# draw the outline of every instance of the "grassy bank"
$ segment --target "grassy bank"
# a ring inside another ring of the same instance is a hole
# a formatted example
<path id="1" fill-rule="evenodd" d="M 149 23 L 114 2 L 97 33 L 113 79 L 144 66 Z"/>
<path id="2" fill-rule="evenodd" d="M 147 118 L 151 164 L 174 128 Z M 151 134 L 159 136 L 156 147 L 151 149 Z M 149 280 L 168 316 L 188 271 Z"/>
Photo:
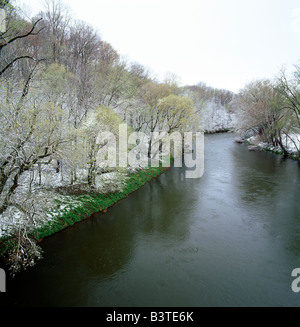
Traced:
<path id="1" fill-rule="evenodd" d="M 30 232 L 30 238 L 39 243 L 45 238 L 55 234 L 80 222 L 88 218 L 93 214 L 99 212 L 106 212 L 108 209 L 121 200 L 126 198 L 133 192 L 140 188 L 152 179 L 159 176 L 169 168 L 156 167 L 151 167 L 146 169 L 140 170 L 136 173 L 129 173 L 125 181 L 121 191 L 106 194 L 93 192 L 82 194 L 72 195 L 72 197 L 61 197 L 57 202 L 58 206 L 63 207 L 62 211 L 44 213 L 53 217 L 40 227 L 39 227 Z M 6 258 L 8 254 L 16 245 L 16 240 L 7 236 L 0 240 L 0 256 Z"/>
<path id="2" fill-rule="evenodd" d="M 133 174 L 129 174 L 122 191 L 107 194 L 95 193 L 75 196 L 76 200 L 80 201 L 81 205 L 74 206 L 71 204 L 66 203 L 66 206 L 62 212 L 55 217 L 57 218 L 50 222 L 46 225 L 34 231 L 34 239 L 39 240 L 52 235 L 85 219 L 98 212 L 106 212 L 106 210 L 138 189 L 153 178 L 157 177 L 167 169 L 161 167 L 157 168 L 152 168 L 141 170 L 137 173 Z"/>

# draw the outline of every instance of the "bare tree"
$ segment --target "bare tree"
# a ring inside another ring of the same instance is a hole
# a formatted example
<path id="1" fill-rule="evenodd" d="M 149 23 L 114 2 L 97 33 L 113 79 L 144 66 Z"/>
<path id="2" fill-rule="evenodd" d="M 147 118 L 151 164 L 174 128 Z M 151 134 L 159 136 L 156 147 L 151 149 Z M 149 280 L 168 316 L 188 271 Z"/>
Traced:
<path id="1" fill-rule="evenodd" d="M 43 17 L 45 21 L 45 25 L 47 28 L 48 32 L 47 32 L 49 48 L 48 50 L 50 58 L 54 62 L 62 62 L 64 53 L 64 46 L 67 38 L 69 26 L 71 21 L 70 10 L 61 0 L 45 0 L 45 12 L 43 13 Z"/>
<path id="2" fill-rule="evenodd" d="M 237 98 L 238 118 L 237 130 L 244 135 L 251 131 L 252 134 L 259 136 L 260 140 L 271 144 L 275 146 L 280 146 L 285 156 L 288 155 L 286 147 L 282 140 L 283 134 L 288 135 L 291 118 L 288 111 L 284 97 L 279 92 L 272 82 L 268 80 L 259 80 L 248 84 L 240 93 Z"/>
<path id="3" fill-rule="evenodd" d="M 38 28 L 41 18 L 38 19 L 32 22 L 28 22 L 22 19 L 18 14 L 13 6 L 5 7 L 7 18 L 7 27 L 5 32 L 0 34 L 0 77 L 12 67 L 16 63 L 20 61 L 25 59 L 29 59 L 33 61 L 37 61 L 37 54 L 29 51 L 26 48 L 22 47 L 20 41 L 28 40 L 31 36 L 37 36 L 41 32 L 42 28 Z"/>
<path id="4" fill-rule="evenodd" d="M 296 70 L 293 75 L 293 78 L 289 79 L 284 69 L 281 70 L 279 76 L 277 77 L 276 90 L 283 95 L 286 100 L 286 105 L 285 103 L 286 108 L 287 108 L 294 112 L 296 118 L 298 123 L 298 127 L 300 127 L 300 66 L 295 66 Z"/>

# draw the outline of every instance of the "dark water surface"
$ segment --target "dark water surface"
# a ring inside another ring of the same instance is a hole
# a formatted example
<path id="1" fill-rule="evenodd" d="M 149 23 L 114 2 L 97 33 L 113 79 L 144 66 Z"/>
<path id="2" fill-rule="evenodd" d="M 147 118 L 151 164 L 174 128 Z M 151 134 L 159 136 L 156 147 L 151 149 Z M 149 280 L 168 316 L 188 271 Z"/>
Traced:
<path id="1" fill-rule="evenodd" d="M 231 133 L 205 136 L 205 174 L 200 180 L 184 179 L 184 169 L 175 168 L 147 184 L 104 214 L 96 214 L 88 220 L 43 241 L 44 259 L 31 269 L 7 281 L 7 294 L 10 304 L 33 306 L 112 306 L 132 307 L 165 306 L 190 307 L 213 306 L 300 306 L 300 295 L 292 292 L 292 270 L 300 267 L 300 169 L 296 162 L 265 152 L 249 152 L 245 146 L 236 144 Z"/>

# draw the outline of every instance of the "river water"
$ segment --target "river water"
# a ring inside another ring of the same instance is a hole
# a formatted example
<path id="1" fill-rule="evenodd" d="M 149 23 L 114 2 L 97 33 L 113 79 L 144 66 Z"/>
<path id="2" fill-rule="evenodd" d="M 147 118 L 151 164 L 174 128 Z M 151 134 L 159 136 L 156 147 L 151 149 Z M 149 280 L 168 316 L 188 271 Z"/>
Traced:
<path id="1" fill-rule="evenodd" d="M 184 168 L 173 168 L 117 204 L 106 213 L 95 214 L 89 219 L 43 241 L 44 258 L 34 267 L 7 281 L 8 305 L 44 306 L 163 307 L 254 306 L 300 306 L 300 294 L 292 291 L 292 270 L 300 267 L 300 170 L 296 161 L 284 160 L 280 156 L 263 152 L 249 152 L 246 146 L 234 143 L 234 136 L 230 134 L 205 135 L 205 173 L 201 179 L 184 179 Z"/>

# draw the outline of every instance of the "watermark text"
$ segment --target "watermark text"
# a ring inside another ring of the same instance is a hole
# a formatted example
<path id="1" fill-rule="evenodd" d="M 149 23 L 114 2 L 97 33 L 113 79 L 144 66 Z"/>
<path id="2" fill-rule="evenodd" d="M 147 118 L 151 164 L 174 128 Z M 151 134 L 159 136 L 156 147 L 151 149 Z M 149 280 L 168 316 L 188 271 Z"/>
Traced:
<path id="1" fill-rule="evenodd" d="M 204 133 L 200 132 L 186 132 L 184 133 L 174 132 L 170 134 L 165 132 L 153 132 L 149 135 L 142 132 L 134 132 L 128 135 L 128 128 L 127 124 L 120 124 L 118 138 L 111 132 L 101 132 L 97 138 L 97 142 L 99 149 L 97 156 L 97 163 L 98 167 L 104 166 L 111 168 L 125 168 L 129 167 L 136 168 L 158 167 L 171 167 L 170 159 L 172 155 L 174 159 L 174 167 L 179 168 L 186 166 L 185 177 L 189 179 L 201 178 L 204 172 Z"/>
<path id="2" fill-rule="evenodd" d="M 0 292 L 6 292 L 6 274 L 4 270 L 0 268 Z"/>

